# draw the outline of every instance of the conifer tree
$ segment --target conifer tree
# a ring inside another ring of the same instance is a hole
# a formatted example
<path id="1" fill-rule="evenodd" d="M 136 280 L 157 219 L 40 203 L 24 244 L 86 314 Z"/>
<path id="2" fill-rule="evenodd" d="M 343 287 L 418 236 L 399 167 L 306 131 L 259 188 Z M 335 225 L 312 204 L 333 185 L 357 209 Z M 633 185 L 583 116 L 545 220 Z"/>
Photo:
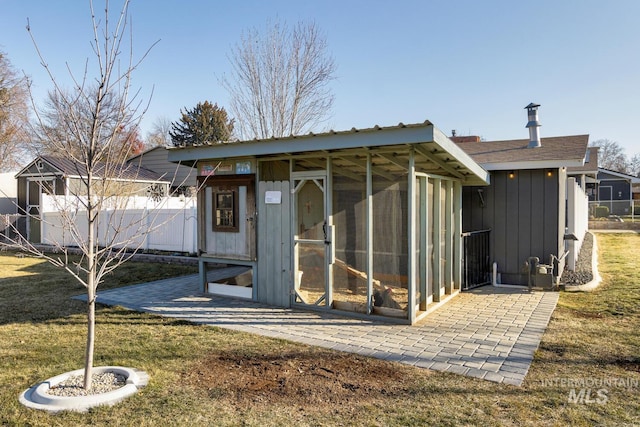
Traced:
<path id="1" fill-rule="evenodd" d="M 193 109 L 181 110 L 181 119 L 171 124 L 171 129 L 169 133 L 173 144 L 176 146 L 184 146 L 216 143 L 230 140 L 232 135 L 234 124 L 234 120 L 229 118 L 225 109 L 207 101 L 198 103 Z"/>

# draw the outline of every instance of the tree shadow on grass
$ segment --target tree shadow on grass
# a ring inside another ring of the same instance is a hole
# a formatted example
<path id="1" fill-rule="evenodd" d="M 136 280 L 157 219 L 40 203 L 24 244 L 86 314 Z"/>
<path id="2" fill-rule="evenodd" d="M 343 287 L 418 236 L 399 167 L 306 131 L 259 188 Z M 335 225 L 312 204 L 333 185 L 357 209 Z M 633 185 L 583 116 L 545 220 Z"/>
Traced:
<path id="1" fill-rule="evenodd" d="M 15 268 L 9 267 L 5 269 L 10 277 L 0 278 L 0 325 L 15 323 L 40 323 L 86 313 L 86 302 L 72 299 L 75 295 L 86 294 L 86 289 L 68 272 L 61 268 L 56 267 L 41 259 L 31 258 L 20 259 L 11 254 L 1 254 L 0 262 L 15 264 Z M 98 291 L 185 274 L 192 273 L 193 269 L 187 266 L 132 262 L 127 262 L 107 277 L 98 287 Z M 76 262 L 81 258 L 75 257 Z"/>
<path id="2" fill-rule="evenodd" d="M 71 300 L 71 295 L 84 292 L 84 288 L 71 278 L 49 273 L 38 266 L 32 266 L 25 269 L 30 271 L 31 275 L 4 279 L 0 284 L 0 324 L 32 322 L 45 322 L 49 320 L 74 315 L 85 311 L 86 304 L 79 301 Z"/>

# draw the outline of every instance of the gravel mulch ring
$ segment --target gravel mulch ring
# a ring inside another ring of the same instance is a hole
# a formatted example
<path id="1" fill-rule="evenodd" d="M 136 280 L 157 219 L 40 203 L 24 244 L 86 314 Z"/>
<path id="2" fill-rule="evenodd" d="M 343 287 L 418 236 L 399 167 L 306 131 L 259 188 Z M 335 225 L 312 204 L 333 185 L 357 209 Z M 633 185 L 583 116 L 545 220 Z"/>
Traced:
<path id="1" fill-rule="evenodd" d="M 86 396 L 106 393 L 123 387 L 126 383 L 126 378 L 122 375 L 109 372 L 92 374 L 92 385 L 90 391 L 83 388 L 84 379 L 84 375 L 70 377 L 66 380 L 48 389 L 47 394 L 56 396 L 73 397 Z"/>
<path id="2" fill-rule="evenodd" d="M 579 256 L 576 263 L 575 271 L 570 271 L 566 269 L 563 273 L 560 283 L 567 286 L 576 286 L 585 284 L 593 280 L 592 260 L 593 246 L 593 237 L 592 233 L 587 232 L 584 238 Z"/>

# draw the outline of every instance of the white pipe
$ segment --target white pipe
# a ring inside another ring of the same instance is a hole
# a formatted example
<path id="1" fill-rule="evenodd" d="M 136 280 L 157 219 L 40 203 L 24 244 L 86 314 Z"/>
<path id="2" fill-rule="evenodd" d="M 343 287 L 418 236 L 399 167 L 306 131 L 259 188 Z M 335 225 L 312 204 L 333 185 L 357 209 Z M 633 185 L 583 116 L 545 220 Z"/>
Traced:
<path id="1" fill-rule="evenodd" d="M 492 285 L 495 286 L 497 285 L 497 262 L 494 262 L 493 264 L 492 277 Z"/>
<path id="2" fill-rule="evenodd" d="M 526 290 L 527 286 L 517 285 L 505 285 L 501 283 L 498 283 L 497 262 L 493 262 L 492 277 L 492 284 L 494 287 L 511 288 L 522 288 Z"/>

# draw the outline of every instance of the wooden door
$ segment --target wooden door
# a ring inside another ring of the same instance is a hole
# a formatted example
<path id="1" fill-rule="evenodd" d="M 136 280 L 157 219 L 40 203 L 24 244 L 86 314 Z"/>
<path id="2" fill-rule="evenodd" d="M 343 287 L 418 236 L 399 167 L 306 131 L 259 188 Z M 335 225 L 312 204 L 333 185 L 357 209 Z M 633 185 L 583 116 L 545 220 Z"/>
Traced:
<path id="1" fill-rule="evenodd" d="M 204 238 L 201 242 L 202 249 L 208 256 L 220 258 L 243 260 L 256 260 L 256 240 L 255 236 L 256 224 L 255 175 L 232 175 L 230 176 L 220 176 L 209 179 L 203 191 L 204 203 L 203 221 L 201 223 L 201 234 Z"/>

